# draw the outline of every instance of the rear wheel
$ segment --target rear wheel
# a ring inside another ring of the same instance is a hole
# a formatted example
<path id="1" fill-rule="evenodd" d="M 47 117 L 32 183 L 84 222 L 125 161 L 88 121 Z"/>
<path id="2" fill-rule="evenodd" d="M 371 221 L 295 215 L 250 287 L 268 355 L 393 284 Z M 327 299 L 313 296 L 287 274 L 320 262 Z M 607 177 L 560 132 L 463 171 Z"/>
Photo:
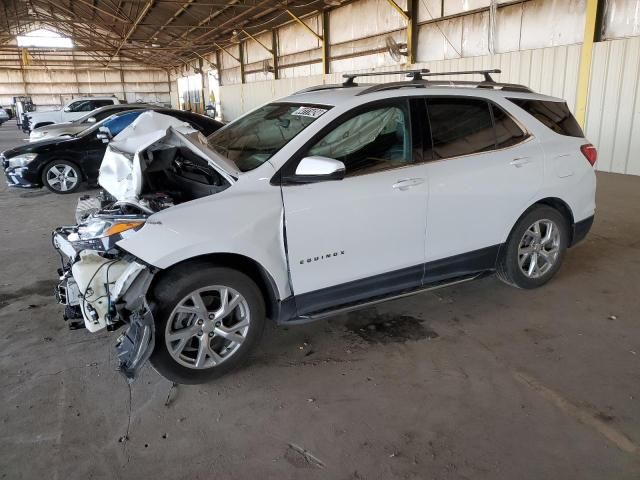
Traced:
<path id="1" fill-rule="evenodd" d="M 569 224 L 563 215 L 552 207 L 541 205 L 533 208 L 519 220 L 510 235 L 497 266 L 497 275 L 504 282 L 520 288 L 536 288 L 548 282 L 560 268 L 569 240 Z"/>
<path id="2" fill-rule="evenodd" d="M 153 308 L 156 327 L 156 340 L 151 362 L 158 372 L 171 381 L 184 384 L 197 384 L 218 377 L 239 366 L 246 361 L 252 349 L 259 343 L 265 323 L 265 305 L 259 289 L 249 277 L 238 271 L 227 268 L 194 265 L 189 271 L 179 270 L 154 288 L 155 303 Z"/>
<path id="3" fill-rule="evenodd" d="M 82 174 L 79 167 L 74 163 L 64 160 L 56 160 L 46 165 L 42 174 L 42 183 L 51 191 L 58 194 L 68 194 L 77 191 L 81 184 L 82 178 Z"/>

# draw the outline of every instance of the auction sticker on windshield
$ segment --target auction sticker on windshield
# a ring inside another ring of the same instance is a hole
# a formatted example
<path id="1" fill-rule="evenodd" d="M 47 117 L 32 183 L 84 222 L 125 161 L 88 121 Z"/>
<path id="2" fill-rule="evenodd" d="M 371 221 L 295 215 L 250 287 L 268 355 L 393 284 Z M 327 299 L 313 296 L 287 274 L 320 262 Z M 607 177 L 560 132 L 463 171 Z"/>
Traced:
<path id="1" fill-rule="evenodd" d="M 314 118 L 318 118 L 327 111 L 326 109 L 310 107 L 300 107 L 291 114 L 297 116 L 302 116 Z"/>

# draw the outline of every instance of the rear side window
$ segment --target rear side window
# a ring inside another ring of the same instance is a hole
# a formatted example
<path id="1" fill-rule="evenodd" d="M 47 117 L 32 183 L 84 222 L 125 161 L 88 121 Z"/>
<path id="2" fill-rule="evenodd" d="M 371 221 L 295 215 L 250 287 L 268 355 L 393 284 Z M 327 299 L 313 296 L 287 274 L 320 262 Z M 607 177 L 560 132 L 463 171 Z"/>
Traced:
<path id="1" fill-rule="evenodd" d="M 431 155 L 425 150 L 425 158 L 441 159 L 472 154 L 494 149 L 496 139 L 489 105 L 486 101 L 478 99 L 456 98 L 432 98 L 427 99 L 428 114 L 430 122 L 432 141 L 432 150 Z"/>
<path id="2" fill-rule="evenodd" d="M 526 134 L 506 112 L 495 105 L 492 105 L 492 111 L 495 125 L 496 143 L 496 149 L 505 148 L 519 143 L 526 139 Z"/>
<path id="3" fill-rule="evenodd" d="M 584 137 L 584 133 L 565 102 L 546 101 L 515 98 L 509 98 L 509 100 L 533 116 L 542 123 L 556 133 L 567 136 L 578 137 Z"/>

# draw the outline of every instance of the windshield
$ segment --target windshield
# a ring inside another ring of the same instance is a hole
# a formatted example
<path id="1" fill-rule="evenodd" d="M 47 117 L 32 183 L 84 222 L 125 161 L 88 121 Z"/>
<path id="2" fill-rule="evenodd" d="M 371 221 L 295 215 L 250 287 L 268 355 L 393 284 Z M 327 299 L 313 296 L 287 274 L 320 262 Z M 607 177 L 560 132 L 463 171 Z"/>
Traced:
<path id="1" fill-rule="evenodd" d="M 264 106 L 229 124 L 211 135 L 207 139 L 209 147 L 234 162 L 240 171 L 248 171 L 256 168 L 264 163 L 313 122 L 332 107 L 326 106 L 319 106 L 296 104 L 273 103 Z"/>

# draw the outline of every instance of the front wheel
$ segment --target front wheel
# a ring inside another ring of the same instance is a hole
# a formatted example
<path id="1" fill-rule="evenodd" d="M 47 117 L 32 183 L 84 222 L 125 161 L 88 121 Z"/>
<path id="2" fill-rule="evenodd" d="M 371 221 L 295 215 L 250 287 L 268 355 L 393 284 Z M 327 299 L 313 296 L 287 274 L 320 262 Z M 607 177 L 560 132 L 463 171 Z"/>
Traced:
<path id="1" fill-rule="evenodd" d="M 497 265 L 497 276 L 506 283 L 516 287 L 529 289 L 541 286 L 550 280 L 559 269 L 568 245 L 569 235 L 569 226 L 564 216 L 554 208 L 544 205 L 540 205 L 533 208 L 520 219 L 509 236 Z"/>
<path id="2" fill-rule="evenodd" d="M 156 340 L 151 362 L 160 374 L 175 383 L 196 384 L 218 377 L 239 366 L 247 359 L 252 349 L 259 343 L 265 325 L 265 306 L 260 290 L 250 278 L 241 272 L 227 268 L 195 265 L 189 269 L 177 269 L 172 276 L 162 280 L 154 289 L 155 302 L 153 308 L 156 330 Z"/>
<path id="3" fill-rule="evenodd" d="M 42 183 L 51 191 L 58 194 L 68 194 L 76 192 L 81 184 L 82 178 L 82 174 L 79 167 L 74 163 L 64 160 L 56 160 L 45 166 L 42 175 Z"/>

